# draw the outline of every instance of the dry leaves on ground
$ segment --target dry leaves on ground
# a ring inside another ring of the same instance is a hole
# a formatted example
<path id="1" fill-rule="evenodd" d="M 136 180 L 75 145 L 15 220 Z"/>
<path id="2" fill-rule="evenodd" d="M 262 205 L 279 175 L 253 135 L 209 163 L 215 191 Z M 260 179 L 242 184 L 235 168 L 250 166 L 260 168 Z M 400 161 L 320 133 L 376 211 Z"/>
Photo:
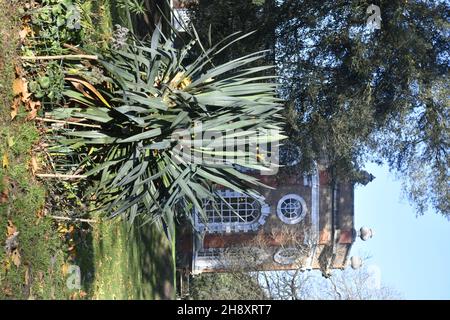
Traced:
<path id="1" fill-rule="evenodd" d="M 34 119 L 37 115 L 37 113 L 41 106 L 41 101 L 35 101 L 31 99 L 31 94 L 28 90 L 28 82 L 24 77 L 19 77 L 14 80 L 13 85 L 13 92 L 15 97 L 12 104 L 11 109 L 11 119 L 13 119 L 17 116 L 21 101 L 25 106 L 25 107 L 28 112 L 26 119 L 30 120 Z"/>
<path id="2" fill-rule="evenodd" d="M 21 257 L 19 249 L 19 243 L 18 238 L 19 232 L 18 232 L 16 227 L 11 220 L 8 220 L 6 237 L 7 236 L 5 243 L 5 250 L 7 254 L 7 255 L 16 267 L 19 267 L 21 263 Z"/>
<path id="3" fill-rule="evenodd" d="M 38 162 L 36 156 L 33 154 L 31 158 L 30 163 L 31 170 L 33 175 L 35 175 L 39 168 Z"/>
<path id="4" fill-rule="evenodd" d="M 6 169 L 9 167 L 9 161 L 8 154 L 5 152 L 2 157 L 2 166 L 5 170 Z"/>

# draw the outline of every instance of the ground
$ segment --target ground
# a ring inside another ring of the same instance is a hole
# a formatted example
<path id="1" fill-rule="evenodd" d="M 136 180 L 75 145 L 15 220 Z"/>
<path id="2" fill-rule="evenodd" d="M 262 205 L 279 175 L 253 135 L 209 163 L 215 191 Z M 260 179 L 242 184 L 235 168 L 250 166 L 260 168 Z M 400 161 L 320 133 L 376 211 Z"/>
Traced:
<path id="1" fill-rule="evenodd" d="M 0 155 L 2 159 L 0 174 L 0 241 L 1 245 L 0 256 L 0 299 L 33 299 L 60 299 L 68 296 L 61 271 L 65 258 L 64 245 L 52 221 L 41 218 L 40 213 L 45 201 L 45 190 L 33 177 L 30 169 L 31 153 L 32 147 L 39 141 L 39 134 L 34 124 L 24 120 L 26 114 L 21 110 L 15 120 L 11 122 L 10 109 L 13 97 L 14 64 L 17 60 L 17 53 L 19 25 L 19 18 L 15 9 L 9 0 L 0 0 L 0 9 L 0 64 Z M 18 243 L 17 250 L 12 256 L 7 254 L 4 246 L 6 239 L 11 236 L 12 231 L 18 231 L 17 239 Z"/>
<path id="2" fill-rule="evenodd" d="M 92 251 L 83 252 L 83 256 L 92 255 L 95 266 L 85 268 L 95 273 L 93 278 L 88 275 L 84 278 L 84 285 L 94 299 L 170 299 L 174 297 L 173 272 L 173 258 L 167 253 L 171 251 L 171 246 L 164 234 L 151 225 L 129 230 L 129 225 L 112 221 L 105 221 L 93 229 L 93 242 Z M 83 273 L 83 263 L 80 269 Z M 88 264 L 91 259 L 87 259 Z"/>
<path id="3" fill-rule="evenodd" d="M 104 221 L 86 226 L 58 223 L 43 214 L 43 209 L 49 193 L 47 188 L 34 177 L 31 167 L 33 152 L 40 140 L 40 133 L 33 122 L 25 120 L 26 114 L 25 110 L 20 110 L 17 116 L 11 121 L 10 110 L 14 95 L 13 86 L 15 75 L 15 64 L 18 60 L 20 21 L 18 6 L 20 1 L 0 0 L 0 9 L 4 14 L 0 15 L 0 153 L 1 161 L 0 182 L 0 299 L 142 299 L 167 299 L 174 298 L 174 255 L 173 246 L 167 239 L 164 233 L 152 225 L 132 228 L 118 220 Z M 92 18 L 92 25 L 102 27 L 89 29 L 86 35 L 93 46 L 98 45 L 105 46 L 113 24 L 112 16 L 121 14 L 106 1 L 84 1 L 84 14 Z M 80 290 L 70 290 L 66 285 L 68 266 L 74 263 L 80 264 L 82 281 Z M 17 250 L 12 254 L 7 254 L 3 246 L 16 230 L 18 242 Z"/>

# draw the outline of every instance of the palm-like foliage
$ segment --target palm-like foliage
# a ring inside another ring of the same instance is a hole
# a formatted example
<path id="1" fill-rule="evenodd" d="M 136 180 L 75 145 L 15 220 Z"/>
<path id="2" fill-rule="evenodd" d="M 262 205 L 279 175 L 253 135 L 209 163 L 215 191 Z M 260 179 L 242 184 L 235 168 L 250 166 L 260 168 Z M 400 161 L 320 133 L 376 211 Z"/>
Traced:
<path id="1" fill-rule="evenodd" d="M 181 156 L 180 150 L 186 151 L 190 147 L 176 138 L 181 129 L 189 137 L 199 137 L 199 122 L 204 130 L 212 130 L 223 133 L 234 128 L 243 131 L 232 136 L 235 144 L 244 145 L 268 142 L 276 143 L 284 137 L 280 134 L 279 101 L 276 97 L 276 85 L 272 83 L 273 77 L 261 75 L 268 67 L 249 67 L 251 63 L 263 56 L 262 51 L 216 66 L 212 62 L 216 54 L 242 37 L 235 33 L 219 44 L 205 51 L 191 64 L 184 63 L 197 43 L 195 39 L 180 49 L 174 49 L 171 39 L 166 39 L 159 31 L 155 31 L 149 43 L 135 40 L 99 60 L 110 80 L 100 92 L 78 76 L 66 78 L 79 90 L 69 89 L 64 94 L 76 104 L 53 111 L 54 118 L 67 118 L 96 126 L 87 128 L 66 130 L 58 141 L 61 150 L 85 154 L 80 165 L 96 183 L 93 192 L 97 203 L 113 217 L 121 215 L 131 220 L 142 214 L 147 222 L 161 218 L 172 227 L 176 211 L 183 210 L 190 218 L 193 206 L 202 214 L 202 200 L 216 197 L 212 186 L 218 184 L 234 190 L 258 197 L 257 186 L 261 185 L 256 178 L 236 170 L 236 165 L 264 171 L 268 167 L 254 149 L 245 152 L 216 147 L 230 145 L 230 141 L 223 138 L 199 140 L 193 149 L 198 157 L 227 156 L 227 161 L 220 163 L 199 163 Z"/>

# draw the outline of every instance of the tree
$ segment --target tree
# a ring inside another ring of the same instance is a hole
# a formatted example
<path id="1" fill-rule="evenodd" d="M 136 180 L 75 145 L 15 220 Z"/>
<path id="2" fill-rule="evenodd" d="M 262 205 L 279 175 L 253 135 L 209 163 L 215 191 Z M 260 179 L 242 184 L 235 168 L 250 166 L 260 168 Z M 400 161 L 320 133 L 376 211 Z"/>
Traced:
<path id="1" fill-rule="evenodd" d="M 319 2 L 310 0 L 285 0 L 260 13 L 257 20 L 252 19 L 252 8 L 228 11 L 217 5 L 218 13 L 205 17 L 197 15 L 197 19 L 204 19 L 204 25 L 210 24 L 225 31 L 229 27 L 224 15 L 235 21 L 248 20 L 253 28 L 260 30 L 275 30 L 275 35 L 252 42 L 253 44 L 271 40 L 281 86 L 280 95 L 285 99 L 286 131 L 291 139 L 282 153 L 285 163 L 291 162 L 288 155 L 301 159 L 293 170 L 310 171 L 313 161 L 327 161 L 336 176 L 342 175 L 358 181 L 360 170 L 367 161 L 386 162 L 403 182 L 406 194 L 415 205 L 419 214 L 424 213 L 429 207 L 450 218 L 449 164 L 449 81 L 449 3 L 445 1 L 393 0 L 368 1 L 364 0 Z M 380 8 L 381 29 L 372 29 L 366 24 L 369 17 L 367 10 L 372 3 Z M 208 1 L 200 1 L 200 6 Z"/>
<path id="2" fill-rule="evenodd" d="M 216 57 L 219 63 L 228 60 L 259 50 L 269 50 L 266 56 L 266 63 L 274 64 L 275 30 L 277 21 L 274 13 L 276 8 L 274 0 L 228 0 L 224 1 L 200 0 L 196 6 L 191 6 L 190 15 L 192 21 L 203 43 L 207 44 L 209 43 L 213 44 L 219 42 L 230 33 L 239 32 L 247 33 L 254 32 L 252 35 L 232 48 L 224 51 L 220 56 Z"/>
<path id="3" fill-rule="evenodd" d="M 328 279 L 326 281 L 322 280 L 316 293 L 321 299 L 342 300 L 384 300 L 401 299 L 401 294 L 391 287 L 377 282 L 376 273 L 367 266 L 364 266 L 357 270 L 352 270 L 350 267 L 344 270 L 334 271 L 332 276 Z"/>
<path id="4" fill-rule="evenodd" d="M 248 273 L 241 272 L 237 273 L 207 273 L 196 276 L 191 280 L 189 291 L 190 293 L 189 298 L 197 300 L 264 300 L 268 298 L 265 292 L 258 284 L 257 278 Z"/>
<path id="5" fill-rule="evenodd" d="M 324 278 L 314 271 L 301 272 L 301 270 L 264 272 L 260 276 L 260 285 L 269 295 L 270 299 L 283 300 L 385 300 L 398 299 L 402 297 L 396 290 L 388 286 L 376 283 L 373 271 L 365 265 L 361 269 L 355 270 L 348 268 L 344 270 L 334 270 L 330 278 Z"/>
<path id="6" fill-rule="evenodd" d="M 381 1 L 375 2 L 381 9 L 382 26 L 380 30 L 369 31 L 366 25 L 366 8 L 372 3 L 368 1 L 336 2 L 326 2 L 323 6 L 311 1 L 286 1 L 281 9 L 284 23 L 279 27 L 278 40 L 281 48 L 277 55 L 283 86 L 283 94 L 290 102 L 288 112 L 293 116 L 287 117 L 289 134 L 301 149 L 303 164 L 326 155 L 337 173 L 356 173 L 366 160 L 386 161 L 405 183 L 405 190 L 416 205 L 419 213 L 423 213 L 429 204 L 440 213 L 447 215 L 450 211 L 450 198 L 448 189 L 449 145 L 448 77 L 449 57 L 448 30 L 448 4 L 440 1 Z"/>

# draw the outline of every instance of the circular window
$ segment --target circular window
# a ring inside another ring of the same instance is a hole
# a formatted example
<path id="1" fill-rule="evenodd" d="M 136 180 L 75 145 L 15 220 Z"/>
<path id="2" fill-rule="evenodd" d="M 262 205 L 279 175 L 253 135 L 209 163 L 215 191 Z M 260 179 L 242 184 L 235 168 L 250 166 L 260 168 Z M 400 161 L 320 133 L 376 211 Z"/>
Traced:
<path id="1" fill-rule="evenodd" d="M 306 204 L 303 198 L 295 194 L 290 194 L 281 198 L 278 203 L 277 208 L 277 215 L 284 223 L 289 224 L 295 224 L 300 222 L 305 216 L 307 211 Z"/>
<path id="2" fill-rule="evenodd" d="M 273 258 L 276 263 L 283 265 L 289 265 L 295 263 L 299 257 L 299 253 L 297 249 L 295 248 L 287 248 L 283 249 L 279 249 L 275 254 Z"/>

